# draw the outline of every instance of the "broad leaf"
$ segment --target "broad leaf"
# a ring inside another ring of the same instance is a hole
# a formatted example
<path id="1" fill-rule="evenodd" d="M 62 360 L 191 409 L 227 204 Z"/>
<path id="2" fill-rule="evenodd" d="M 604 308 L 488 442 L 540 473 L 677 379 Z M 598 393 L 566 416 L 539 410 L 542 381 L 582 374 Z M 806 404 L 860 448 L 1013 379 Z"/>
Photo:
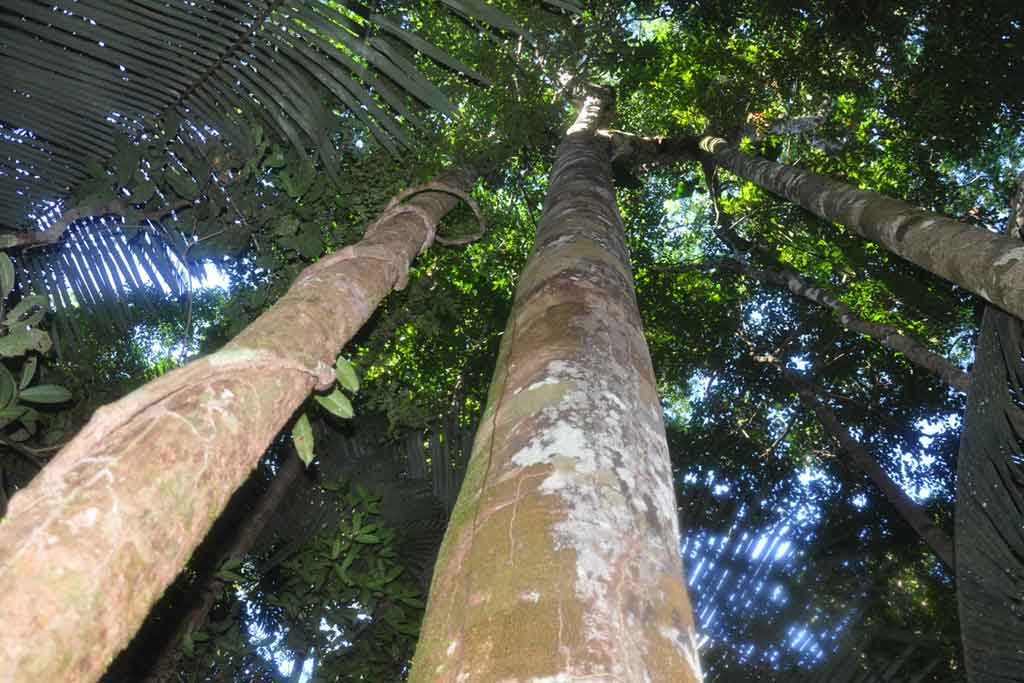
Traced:
<path id="1" fill-rule="evenodd" d="M 13 289 L 15 281 L 15 272 L 13 263 L 6 253 L 0 252 L 0 298 L 6 299 Z"/>
<path id="2" fill-rule="evenodd" d="M 308 467 L 314 458 L 314 437 L 311 425 L 307 415 L 303 414 L 296 422 L 292 431 L 292 438 L 298 455 L 304 464 Z"/>
<path id="3" fill-rule="evenodd" d="M 354 367 L 350 362 L 343 357 L 339 356 L 336 362 L 335 369 L 338 382 L 344 388 L 354 394 L 358 392 L 360 387 L 359 379 Z"/>
<path id="4" fill-rule="evenodd" d="M 53 404 L 64 403 L 71 399 L 71 393 L 64 387 L 57 385 L 40 385 L 24 389 L 20 394 L 20 398 L 25 401 L 34 403 L 45 404 Z"/>
<path id="5" fill-rule="evenodd" d="M 335 389 L 326 396 L 315 396 L 316 401 L 327 410 L 333 414 L 344 419 L 351 419 L 354 415 L 354 411 L 350 402 L 339 390 Z"/>

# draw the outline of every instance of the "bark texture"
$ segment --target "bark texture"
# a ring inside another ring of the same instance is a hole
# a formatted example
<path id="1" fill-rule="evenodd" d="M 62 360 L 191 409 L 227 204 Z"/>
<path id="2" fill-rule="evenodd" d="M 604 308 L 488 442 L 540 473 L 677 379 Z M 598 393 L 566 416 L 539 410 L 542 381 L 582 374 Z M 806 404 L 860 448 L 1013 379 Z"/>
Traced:
<path id="1" fill-rule="evenodd" d="M 824 219 L 844 225 L 863 237 L 879 243 L 895 254 L 974 293 L 1019 318 L 1024 318 L 1024 244 L 1010 236 L 996 234 L 925 210 L 903 201 L 865 190 L 811 172 L 742 153 L 720 138 L 708 136 L 701 139 L 699 146 L 704 157 L 771 192 L 791 201 Z"/>
<path id="2" fill-rule="evenodd" d="M 604 116 L 599 97 L 589 97 L 559 149 L 534 249 L 521 278 L 468 469 L 439 557 L 411 677 L 413 683 L 500 682 L 612 682 L 689 683 L 702 680 L 693 621 L 680 558 L 677 513 L 661 409 L 635 296 L 628 252 L 610 178 L 610 144 L 595 133 Z"/>
<path id="3" fill-rule="evenodd" d="M 96 412 L 91 421 L 25 489 L 14 496 L 0 531 L 0 659 L 5 662 L 0 679 L 7 682 L 90 681 L 98 679 L 115 653 L 127 643 L 157 598 L 178 573 L 235 490 L 250 473 L 273 438 L 314 388 L 326 389 L 334 382 L 333 361 L 339 349 L 355 334 L 387 293 L 404 285 L 411 260 L 432 242 L 438 222 L 457 202 L 456 196 L 437 190 L 443 186 L 462 196 L 470 189 L 471 177 L 463 171 L 451 171 L 404 203 L 393 204 L 368 228 L 363 240 L 323 259 L 303 272 L 281 300 L 220 351 L 174 371 Z"/>

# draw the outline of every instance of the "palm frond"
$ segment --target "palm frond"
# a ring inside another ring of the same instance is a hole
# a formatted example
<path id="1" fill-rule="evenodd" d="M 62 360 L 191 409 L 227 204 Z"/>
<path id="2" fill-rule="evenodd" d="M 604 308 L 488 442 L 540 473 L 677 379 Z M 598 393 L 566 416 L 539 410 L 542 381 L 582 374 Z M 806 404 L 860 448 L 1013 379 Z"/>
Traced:
<path id="1" fill-rule="evenodd" d="M 1024 670 L 1024 457 L 1022 453 L 1024 430 L 1024 333 L 1021 321 L 991 306 L 986 309 L 978 342 L 958 461 L 956 525 L 957 591 L 966 664 L 973 681 L 1010 681 Z"/>
<path id="2" fill-rule="evenodd" d="M 8 0 L 0 9 L 0 226 L 0 247 L 34 248 L 66 241 L 70 244 L 48 249 L 55 261 L 44 269 L 35 257 L 20 260 L 38 270 L 31 287 L 50 294 L 58 307 L 68 302 L 50 287 L 66 284 L 79 304 L 94 305 L 149 282 L 163 281 L 172 291 L 179 292 L 172 253 L 190 245 L 182 229 L 153 222 L 140 240 L 115 230 L 98 239 L 67 232 L 78 221 L 96 228 L 98 217 L 113 215 L 132 223 L 134 213 L 160 210 L 160 200 L 189 199 L 204 188 L 211 169 L 184 164 L 178 150 L 201 152 L 214 139 L 244 157 L 251 150 L 254 124 L 302 159 L 316 160 L 330 176 L 338 166 L 339 152 L 331 132 L 354 118 L 384 147 L 396 152 L 409 141 L 408 127 L 421 125 L 416 108 L 446 113 L 453 109 L 444 94 L 411 60 L 416 54 L 483 84 L 484 75 L 419 35 L 404 14 L 386 16 L 375 7 L 352 0 Z M 514 20 L 484 0 L 440 0 L 458 15 L 494 30 L 522 32 Z M 141 147 L 170 149 L 165 160 Z M 574 12 L 574 3 L 561 1 L 550 6 Z M 150 179 L 149 171 L 168 171 L 166 177 Z"/>

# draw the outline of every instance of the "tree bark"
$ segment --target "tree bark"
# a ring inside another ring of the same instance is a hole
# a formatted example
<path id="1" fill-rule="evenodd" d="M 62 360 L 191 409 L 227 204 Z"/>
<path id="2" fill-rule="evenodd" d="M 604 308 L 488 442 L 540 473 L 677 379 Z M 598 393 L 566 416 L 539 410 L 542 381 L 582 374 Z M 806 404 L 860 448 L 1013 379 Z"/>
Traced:
<path id="1" fill-rule="evenodd" d="M 471 187 L 471 175 L 457 170 L 444 173 L 436 182 L 398 195 L 406 203 L 393 203 L 367 229 L 361 241 L 325 258 L 304 271 L 281 300 L 217 353 L 191 363 L 98 410 L 89 423 L 23 491 L 15 495 L 0 530 L 0 612 L 5 616 L 0 636 L 3 681 L 94 681 L 129 639 L 163 590 L 176 576 L 237 487 L 244 481 L 274 437 L 312 390 L 333 386 L 335 356 L 391 290 L 405 286 L 410 261 L 433 241 L 438 222 Z"/>
<path id="2" fill-rule="evenodd" d="M 879 243 L 893 253 L 936 275 L 963 287 L 1019 318 L 1024 318 L 1024 245 L 1012 237 L 1001 235 L 930 212 L 905 202 L 868 191 L 811 172 L 742 153 L 720 138 L 707 136 L 701 139 L 699 145 L 702 158 L 715 163 L 773 193 L 782 196 L 822 218 L 844 225 L 862 237 Z"/>
<path id="3" fill-rule="evenodd" d="M 472 681 L 637 681 L 685 683 L 702 680 L 692 616 L 681 564 L 676 502 L 659 398 L 635 298 L 628 252 L 610 178 L 610 144 L 595 132 L 606 116 L 600 96 L 590 95 L 559 149 L 534 249 L 521 277 L 469 466 L 440 554 L 410 681 L 414 683 Z"/>
<path id="4" fill-rule="evenodd" d="M 953 539 L 934 523 L 923 507 L 914 501 L 895 483 L 878 463 L 850 433 L 834 413 L 820 399 L 820 391 L 810 380 L 787 368 L 779 366 L 785 377 L 796 390 L 804 406 L 815 414 L 822 426 L 847 454 L 854 465 L 867 475 L 898 513 L 913 529 L 947 567 L 955 569 Z"/>

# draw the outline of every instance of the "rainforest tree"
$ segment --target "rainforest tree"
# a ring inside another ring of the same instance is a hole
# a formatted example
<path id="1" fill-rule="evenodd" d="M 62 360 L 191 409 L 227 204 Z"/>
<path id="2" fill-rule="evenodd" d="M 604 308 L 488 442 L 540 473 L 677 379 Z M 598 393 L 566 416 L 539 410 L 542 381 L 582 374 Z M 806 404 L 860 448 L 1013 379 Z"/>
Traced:
<path id="1" fill-rule="evenodd" d="M 574 671 L 641 671 L 659 636 L 645 632 L 659 612 L 592 640 L 629 649 L 629 656 L 558 647 L 538 626 L 536 647 L 452 636 L 452 615 L 526 638 L 522 614 L 570 607 L 513 596 L 494 609 L 488 601 L 537 573 L 502 573 L 503 535 L 483 533 L 510 513 L 525 530 L 564 528 L 604 480 L 574 478 L 575 504 L 551 509 L 547 528 L 519 514 L 568 502 L 531 479 L 501 507 L 509 482 L 497 474 L 518 453 L 514 407 L 549 384 L 528 368 L 565 353 L 591 373 L 605 338 L 629 338 L 630 358 L 653 357 L 620 381 L 594 376 L 617 400 L 660 395 L 673 467 L 635 489 L 618 479 L 626 507 L 675 484 L 706 676 L 775 678 L 858 669 L 894 680 L 914 674 L 942 681 L 964 676 L 951 562 L 969 581 L 986 620 L 964 619 L 967 670 L 976 681 L 1015 670 L 1014 570 L 995 583 L 948 552 L 962 391 L 1012 404 L 1013 362 L 981 350 L 971 374 L 975 293 L 1016 315 L 1018 243 L 999 233 L 1021 158 L 1020 23 L 1012 4 L 902 3 L 890 13 L 863 4 L 788 6 L 742 2 L 529 7 L 475 3 L 364 6 L 358 3 L 98 3 L 49 6 L 22 1 L 0 11 L 6 97 L 0 109 L 6 243 L 18 275 L 15 299 L 46 293 L 57 312 L 51 326 L 62 360 L 41 372 L 82 393 L 100 385 L 81 364 L 103 328 L 126 339 L 165 320 L 167 292 L 181 300 L 180 349 L 202 342 L 206 355 L 103 411 L 38 475 L 5 463 L 5 487 L 18 488 L 3 528 L 4 644 L 14 679 L 98 677 L 285 424 L 315 472 L 362 452 L 325 436 L 355 404 L 357 432 L 404 444 L 391 480 L 433 478 L 433 496 L 448 497 L 465 463 L 460 434 L 484 411 L 465 488 L 441 560 L 434 590 L 415 676 L 494 668 L 518 676 L 558 661 Z M 181 676 L 254 680 L 404 674 L 416 610 L 408 571 L 388 558 L 415 536 L 356 541 L 373 504 L 325 478 L 307 517 L 338 520 L 332 532 L 310 525 L 216 568 L 220 589 L 185 629 Z M 550 281 L 552 291 L 582 291 L 597 262 L 635 283 L 638 316 L 609 285 L 569 310 L 597 331 L 587 340 L 553 324 L 528 283 L 590 232 L 588 214 L 609 232 Z M 974 396 L 964 445 L 1004 475 L 991 528 L 1019 529 L 1013 429 L 988 429 Z M 618 131 L 593 131 L 587 165 L 566 164 L 556 149 L 582 87 L 593 80 L 615 87 Z M 627 528 L 599 523 L 613 499 L 587 518 L 603 533 L 661 529 L 639 535 L 665 552 L 677 522 L 666 509 Z M 193 284 L 211 261 L 230 277 L 231 291 L 211 309 Z M 667 552 L 639 557 L 673 574 L 678 636 L 690 646 L 682 579 Z M 596 532 L 557 547 L 566 572 L 546 572 L 550 586 L 568 580 Z M 567 424 L 631 431 L 636 414 L 595 423 L 585 401 L 563 413 Z M 244 636 L 252 623 L 281 635 L 271 652 Z M 556 532 L 515 551 L 524 562 L 558 539 Z M 29 443 L 21 464 L 50 459 L 49 445 Z M 570 465 L 538 431 L 538 456 Z M 698 671 L 688 653 L 672 667 L 668 680 Z M 1013 558 L 1012 537 L 977 535 Z M 352 640 L 351 648 L 316 628 L 325 619 Z M 259 469 L 282 473 L 280 442 Z M 959 517 L 958 544 L 985 519 Z M 408 492 L 385 495 L 427 519 Z M 860 193 L 863 189 L 906 200 L 932 213 Z M 488 218 L 485 232 L 469 207 L 478 203 Z M 24 543 L 46 528 L 53 544 Z M 354 653 L 377 668 L 350 669 Z M 989 658 L 997 631 L 1007 650 Z M 811 209 L 772 197 L 745 178 Z M 303 405 L 313 385 L 329 391 Z M 361 369 L 356 396 L 350 362 Z"/>

